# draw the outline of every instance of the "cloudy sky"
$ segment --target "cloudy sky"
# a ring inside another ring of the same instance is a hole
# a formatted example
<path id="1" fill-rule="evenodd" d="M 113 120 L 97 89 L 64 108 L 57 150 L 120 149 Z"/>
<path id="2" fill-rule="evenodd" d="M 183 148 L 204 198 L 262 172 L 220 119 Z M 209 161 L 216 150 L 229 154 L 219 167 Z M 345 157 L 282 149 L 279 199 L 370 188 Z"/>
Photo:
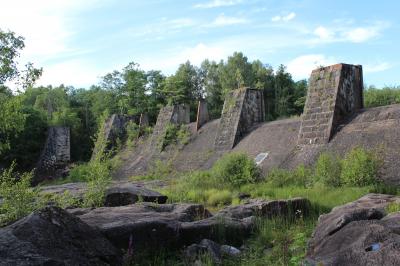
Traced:
<path id="1" fill-rule="evenodd" d="M 225 59 L 235 51 L 241 51 L 251 60 L 257 59 L 276 68 L 280 64 L 285 64 L 295 80 L 307 78 L 315 66 L 332 64 L 340 62 L 363 65 L 365 83 L 379 86 L 400 84 L 400 54 L 398 50 L 400 38 L 399 19 L 400 1 L 391 0 L 374 1 L 370 0 L 358 1 L 339 0 L 333 1 L 300 0 L 136 0 L 0 0 L 0 29 L 11 30 L 25 37 L 26 46 L 21 55 L 21 64 L 30 61 L 45 70 L 39 85 L 72 85 L 78 87 L 87 87 L 98 82 L 101 76 L 116 69 L 120 69 L 132 61 L 137 62 L 144 70 L 157 69 L 168 75 L 174 73 L 179 64 L 188 60 L 197 65 L 205 58 L 216 60 Z"/>

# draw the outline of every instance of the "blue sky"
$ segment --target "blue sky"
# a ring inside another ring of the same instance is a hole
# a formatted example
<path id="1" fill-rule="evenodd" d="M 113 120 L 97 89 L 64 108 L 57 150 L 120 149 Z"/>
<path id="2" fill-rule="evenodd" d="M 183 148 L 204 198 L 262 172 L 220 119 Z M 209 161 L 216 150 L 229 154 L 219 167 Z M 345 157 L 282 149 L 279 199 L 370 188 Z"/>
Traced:
<path id="1" fill-rule="evenodd" d="M 35 0 L 0 0 L 0 28 L 12 30 L 26 38 L 26 46 L 21 56 L 21 64 L 30 61 L 44 68 L 44 73 L 39 85 L 58 85 L 62 83 L 79 87 L 87 87 L 98 82 L 101 76 L 116 69 L 120 69 L 132 61 L 139 63 L 144 70 L 157 69 L 168 75 L 174 73 L 179 64 L 189 60 L 197 66 L 206 58 L 216 60 L 225 59 L 235 51 L 241 51 L 251 60 L 257 59 L 276 68 L 280 64 L 285 64 L 295 80 L 307 78 L 314 67 L 321 65 L 328 65 L 340 62 L 363 65 L 365 83 L 379 86 L 399 84 L 400 54 L 397 47 L 400 42 L 399 19 L 400 1 L 323 1 L 301 0 L 297 1 L 253 0 L 196 0 L 190 1 L 142 0 Z"/>

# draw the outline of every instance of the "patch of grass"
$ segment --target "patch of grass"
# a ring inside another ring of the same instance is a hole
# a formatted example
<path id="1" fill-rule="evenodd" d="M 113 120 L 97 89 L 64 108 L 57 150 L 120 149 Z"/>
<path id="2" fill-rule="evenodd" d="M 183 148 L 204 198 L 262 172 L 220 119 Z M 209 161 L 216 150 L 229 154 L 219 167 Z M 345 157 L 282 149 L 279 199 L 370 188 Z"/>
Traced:
<path id="1" fill-rule="evenodd" d="M 388 214 L 398 212 L 400 212 L 400 202 L 393 202 L 389 204 L 388 204 L 385 209 Z"/>
<path id="2" fill-rule="evenodd" d="M 231 204 L 232 200 L 232 192 L 228 190 L 224 190 L 210 189 L 212 190 L 207 190 L 205 194 L 207 198 L 207 204 L 211 206 L 220 206 L 227 205 Z"/>
<path id="3" fill-rule="evenodd" d="M 146 175 L 133 176 L 129 178 L 134 181 L 141 180 L 162 180 L 167 178 L 173 175 L 174 171 L 172 163 L 172 160 L 165 161 L 157 160 L 156 160 L 150 168 Z"/>
<path id="4" fill-rule="evenodd" d="M 315 177 L 317 181 L 319 181 L 328 186 L 337 187 L 341 186 L 342 181 L 341 180 L 341 173 L 342 169 L 340 160 L 339 160 L 338 156 L 325 152 L 319 156 L 319 157 L 316 163 L 315 168 Z"/>

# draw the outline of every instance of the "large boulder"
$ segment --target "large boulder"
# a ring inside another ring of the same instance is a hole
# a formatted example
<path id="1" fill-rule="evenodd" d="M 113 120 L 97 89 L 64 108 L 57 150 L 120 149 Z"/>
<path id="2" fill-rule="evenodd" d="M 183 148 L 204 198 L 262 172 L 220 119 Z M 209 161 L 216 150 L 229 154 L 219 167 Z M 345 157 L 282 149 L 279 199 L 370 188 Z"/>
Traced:
<path id="1" fill-rule="evenodd" d="M 123 206 L 135 203 L 139 201 L 149 202 L 153 202 L 161 204 L 165 203 L 167 201 L 168 197 L 157 192 L 149 189 L 141 184 L 137 184 L 129 182 L 113 182 L 107 189 L 105 195 L 105 206 L 113 207 L 116 206 Z M 78 200 L 82 200 L 84 195 L 86 191 L 86 184 L 81 182 L 76 183 L 69 183 L 60 185 L 56 185 L 46 186 L 41 187 L 41 193 L 49 195 L 61 195 L 66 192 L 68 192 L 70 196 Z"/>
<path id="2" fill-rule="evenodd" d="M 304 199 L 292 199 L 294 200 L 282 201 L 252 200 L 245 204 L 233 207 L 228 207 L 212 216 L 201 204 L 166 204 L 162 205 L 147 203 L 116 207 L 105 207 L 94 209 L 73 209 L 69 211 L 79 217 L 88 224 L 99 229 L 115 246 L 126 249 L 131 235 L 135 248 L 149 248 L 154 249 L 158 247 L 178 248 L 200 242 L 203 238 L 239 246 L 245 238 L 249 236 L 255 223 L 255 216 L 259 215 L 269 217 L 276 215 L 293 215 L 300 210 L 306 213 L 309 202 Z"/>
<path id="3" fill-rule="evenodd" d="M 118 250 L 97 230 L 84 223 L 80 219 L 57 207 L 46 207 L 6 227 L 0 229 L 0 265 L 120 265 L 122 256 Z"/>
<path id="4" fill-rule="evenodd" d="M 307 257 L 306 259 L 309 264 L 317 265 L 400 265 L 400 213 L 387 215 L 385 209 L 387 205 L 393 202 L 400 203 L 400 197 L 378 194 L 369 194 L 356 201 L 335 208 L 329 213 L 320 217 L 318 224 L 308 244 Z"/>

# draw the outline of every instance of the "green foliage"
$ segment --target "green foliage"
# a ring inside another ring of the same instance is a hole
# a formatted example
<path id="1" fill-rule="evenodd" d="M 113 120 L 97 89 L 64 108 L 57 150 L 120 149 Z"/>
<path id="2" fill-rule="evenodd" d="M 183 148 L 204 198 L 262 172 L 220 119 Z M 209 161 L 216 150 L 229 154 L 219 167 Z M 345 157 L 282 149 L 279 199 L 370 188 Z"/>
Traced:
<path id="1" fill-rule="evenodd" d="M 32 172 L 28 173 L 18 174 L 14 172 L 15 168 L 15 163 L 12 163 L 10 167 L 4 170 L 0 175 L 0 197 L 2 198 L 2 202 L 0 205 L 0 226 L 3 226 L 21 218 L 33 211 L 41 207 L 40 201 L 37 200 L 38 196 L 38 191 L 30 186 L 30 184 L 33 174 Z"/>
<path id="2" fill-rule="evenodd" d="M 373 184 L 377 182 L 378 172 L 381 162 L 378 158 L 375 153 L 371 151 L 367 151 L 359 147 L 356 147 L 347 154 L 342 162 L 342 169 L 340 177 L 343 183 L 347 185 L 354 186 L 365 186 Z"/>
<path id="3" fill-rule="evenodd" d="M 385 209 L 388 214 L 398 212 L 400 212 L 400 203 L 398 202 L 392 202 L 388 204 Z"/>
<path id="4" fill-rule="evenodd" d="M 253 159 L 249 157 L 243 153 L 228 153 L 219 159 L 214 165 L 211 170 L 211 175 L 213 175 L 215 179 L 225 183 L 229 184 L 235 187 L 248 183 L 253 183 L 260 179 L 260 170 L 256 165 Z"/>
<path id="5" fill-rule="evenodd" d="M 317 181 L 319 181 L 328 186 L 335 187 L 337 187 L 341 185 L 341 165 L 340 161 L 338 157 L 326 152 L 323 152 L 319 157 L 316 163 L 315 168 L 315 176 Z"/>
<path id="6" fill-rule="evenodd" d="M 266 179 L 268 183 L 275 187 L 294 186 L 304 187 L 308 187 L 312 186 L 314 181 L 313 176 L 312 170 L 308 168 L 303 165 L 299 165 L 294 171 L 276 168 L 271 170 L 267 175 Z"/>
<path id="7" fill-rule="evenodd" d="M 210 189 L 205 192 L 205 195 L 207 199 L 207 204 L 211 206 L 218 206 L 227 205 L 231 203 L 232 201 L 232 192 L 226 189 L 220 190 L 214 189 Z"/>
<path id="8" fill-rule="evenodd" d="M 136 141 L 139 137 L 140 133 L 140 129 L 138 125 L 134 122 L 133 121 L 129 121 L 126 126 L 127 138 L 126 142 L 128 146 L 132 146 Z"/>
<path id="9" fill-rule="evenodd" d="M 133 180 L 162 180 L 167 178 L 171 176 L 173 172 L 172 160 L 170 160 L 166 162 L 160 160 L 156 160 L 150 168 L 146 175 L 142 176 L 134 176 L 130 178 Z"/>
<path id="10" fill-rule="evenodd" d="M 167 146 L 176 144 L 185 145 L 189 143 L 190 137 L 190 133 L 188 127 L 185 125 L 177 125 L 172 123 L 168 123 L 166 128 L 166 132 L 164 138 L 160 140 L 162 146 L 162 150 L 164 150 Z"/>
<path id="11" fill-rule="evenodd" d="M 392 87 L 385 87 L 381 89 L 378 89 L 374 87 L 370 87 L 366 90 L 364 92 L 364 103 L 365 107 L 374 107 L 400 103 L 400 88 L 399 86 L 397 86 Z"/>

